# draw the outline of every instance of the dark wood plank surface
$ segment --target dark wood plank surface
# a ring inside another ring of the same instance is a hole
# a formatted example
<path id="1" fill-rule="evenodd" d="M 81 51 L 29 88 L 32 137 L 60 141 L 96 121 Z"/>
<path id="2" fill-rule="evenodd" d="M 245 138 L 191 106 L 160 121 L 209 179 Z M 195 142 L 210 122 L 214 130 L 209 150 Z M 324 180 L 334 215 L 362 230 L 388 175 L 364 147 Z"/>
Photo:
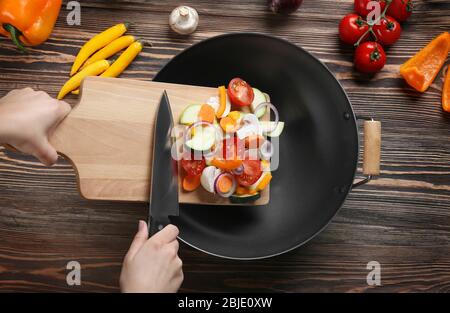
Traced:
<path id="1" fill-rule="evenodd" d="M 357 74 L 352 69 L 352 48 L 341 45 L 337 37 L 337 26 L 341 17 L 352 9 L 352 1 L 306 0 L 299 11 L 287 18 L 275 16 L 267 11 L 265 0 L 241 1 L 183 1 L 199 10 L 201 22 L 197 32 L 188 37 L 174 35 L 167 26 L 168 14 L 179 1 L 101 1 L 82 1 L 82 26 L 68 26 L 65 21 L 68 11 L 62 10 L 52 37 L 47 43 L 32 49 L 30 55 L 20 55 L 6 39 L 0 39 L 0 97 L 12 89 L 30 86 L 55 95 L 66 78 L 75 54 L 84 42 L 98 32 L 120 21 L 133 21 L 132 33 L 154 43 L 152 48 L 147 47 L 122 77 L 150 80 L 160 68 L 179 52 L 194 43 L 218 34 L 240 31 L 256 31 L 283 37 L 303 47 L 324 62 L 342 83 L 350 98 L 356 113 L 377 118 L 383 122 L 382 173 L 380 178 L 351 192 L 343 208 L 326 230 L 303 247 L 284 255 L 269 259 L 243 262 L 219 259 L 196 251 L 185 245 L 181 244 L 181 256 L 184 262 L 185 280 L 181 291 L 265 291 L 288 292 L 337 291 L 343 292 L 380 291 L 450 291 L 450 116 L 442 112 L 440 105 L 443 76 L 441 72 L 427 93 L 421 95 L 406 86 L 398 74 L 399 65 L 442 31 L 450 30 L 450 5 L 448 1 L 414 0 L 415 12 L 408 22 L 404 24 L 402 37 L 388 52 L 388 64 L 382 72 L 372 78 Z M 99 202 L 82 200 L 77 192 L 74 171 L 64 159 L 52 168 L 43 167 L 32 158 L 0 149 L 0 291 L 118 291 L 118 280 L 122 259 L 136 230 L 138 219 L 146 219 L 146 204 Z M 82 264 L 82 286 L 70 287 L 66 284 L 66 263 L 73 259 Z M 380 262 L 382 269 L 382 286 L 374 288 L 366 285 L 366 264 L 372 260 Z"/>

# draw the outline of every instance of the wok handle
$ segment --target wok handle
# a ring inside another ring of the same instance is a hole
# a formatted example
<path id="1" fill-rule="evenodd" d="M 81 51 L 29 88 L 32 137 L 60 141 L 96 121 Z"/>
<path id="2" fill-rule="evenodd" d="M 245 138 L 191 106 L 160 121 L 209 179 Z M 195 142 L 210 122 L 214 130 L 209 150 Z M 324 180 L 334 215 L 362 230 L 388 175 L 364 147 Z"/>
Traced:
<path id="1" fill-rule="evenodd" d="M 353 184 L 352 189 L 362 185 L 370 181 L 373 176 L 379 175 L 380 171 L 381 145 L 381 121 L 376 121 L 372 120 L 364 120 L 364 140 L 363 163 L 363 174 L 366 175 L 366 178 Z"/>

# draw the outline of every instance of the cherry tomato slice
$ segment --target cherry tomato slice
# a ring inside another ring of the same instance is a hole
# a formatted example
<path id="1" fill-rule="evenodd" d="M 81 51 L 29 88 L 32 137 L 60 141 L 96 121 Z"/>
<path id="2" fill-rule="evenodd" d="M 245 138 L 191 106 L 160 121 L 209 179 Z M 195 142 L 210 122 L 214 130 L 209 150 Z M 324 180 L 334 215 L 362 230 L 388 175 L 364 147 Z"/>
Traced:
<path id="1" fill-rule="evenodd" d="M 205 167 L 206 167 L 206 163 L 204 157 L 200 160 L 195 160 L 193 156 L 192 156 L 188 154 L 181 159 L 181 165 L 188 175 L 200 175 Z"/>
<path id="2" fill-rule="evenodd" d="M 261 166 L 261 162 L 257 160 L 244 160 L 242 164 L 243 164 L 244 170 L 242 174 L 236 177 L 237 182 L 242 186 L 246 187 L 250 186 L 255 183 L 259 179 L 262 174 Z"/>
<path id="3" fill-rule="evenodd" d="M 253 90 L 249 84 L 240 78 L 235 78 L 230 81 L 227 91 L 231 102 L 232 103 L 239 106 L 248 106 L 252 103 L 254 99 L 254 95 Z"/>
<path id="4" fill-rule="evenodd" d="M 235 135 L 233 138 L 225 139 L 223 141 L 221 150 L 218 150 L 222 153 L 220 155 L 219 153 L 219 158 L 223 158 L 221 159 L 226 160 L 244 159 L 245 146 L 245 142 L 243 140 L 239 140 Z"/>

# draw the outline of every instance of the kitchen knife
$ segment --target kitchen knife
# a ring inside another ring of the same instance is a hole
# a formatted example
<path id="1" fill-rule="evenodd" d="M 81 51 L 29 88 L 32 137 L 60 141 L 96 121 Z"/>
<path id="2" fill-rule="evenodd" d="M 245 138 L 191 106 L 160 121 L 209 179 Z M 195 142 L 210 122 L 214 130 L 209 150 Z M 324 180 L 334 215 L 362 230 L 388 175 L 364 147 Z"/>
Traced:
<path id="1" fill-rule="evenodd" d="M 149 235 L 153 235 L 170 223 L 169 216 L 179 216 L 178 186 L 178 180 L 175 169 L 177 163 L 172 159 L 171 150 L 171 133 L 173 126 L 173 120 L 169 100 L 166 91 L 163 92 L 157 111 L 156 120 L 154 130 L 154 141 L 153 154 L 151 172 L 151 187 L 149 202 Z"/>

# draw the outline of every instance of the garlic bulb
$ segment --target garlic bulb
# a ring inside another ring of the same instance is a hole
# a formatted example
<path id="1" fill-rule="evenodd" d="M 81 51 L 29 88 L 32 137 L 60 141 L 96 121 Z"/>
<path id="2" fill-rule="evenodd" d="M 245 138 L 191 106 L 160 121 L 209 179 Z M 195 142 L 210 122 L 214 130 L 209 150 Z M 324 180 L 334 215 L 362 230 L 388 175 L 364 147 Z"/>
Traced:
<path id="1" fill-rule="evenodd" d="M 170 15 L 169 19 L 169 23 L 172 29 L 177 33 L 186 35 L 194 32 L 198 26 L 199 18 L 197 11 L 191 7 L 187 6 L 180 6 L 175 8 Z"/>

